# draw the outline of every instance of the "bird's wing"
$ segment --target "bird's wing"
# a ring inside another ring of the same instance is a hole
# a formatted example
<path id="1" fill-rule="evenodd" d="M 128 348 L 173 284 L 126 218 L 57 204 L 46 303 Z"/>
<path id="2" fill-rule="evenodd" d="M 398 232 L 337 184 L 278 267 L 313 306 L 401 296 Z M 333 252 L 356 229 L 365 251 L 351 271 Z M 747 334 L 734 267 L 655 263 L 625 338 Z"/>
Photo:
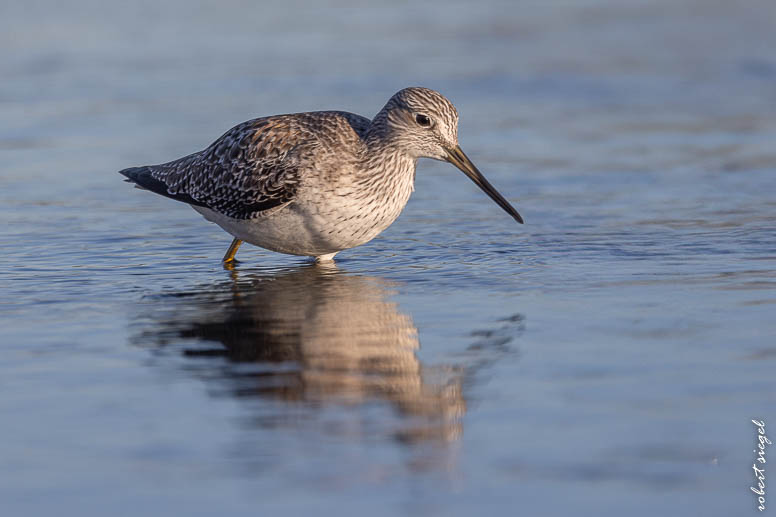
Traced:
<path id="1" fill-rule="evenodd" d="M 271 209 L 293 201 L 299 182 L 299 167 L 307 161 L 318 143 L 312 132 L 292 116 L 277 116 L 248 121 L 229 130 L 205 150 L 165 164 L 126 169 L 119 172 L 141 187 L 171 198 L 194 205 L 206 207 L 236 219 L 252 219 Z"/>

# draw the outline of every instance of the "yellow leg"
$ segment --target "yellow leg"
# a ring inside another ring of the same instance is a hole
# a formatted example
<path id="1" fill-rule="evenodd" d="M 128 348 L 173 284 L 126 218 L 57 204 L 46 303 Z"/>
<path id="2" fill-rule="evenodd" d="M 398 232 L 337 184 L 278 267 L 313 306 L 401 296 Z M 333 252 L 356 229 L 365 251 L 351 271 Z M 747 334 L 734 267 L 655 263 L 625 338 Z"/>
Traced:
<path id="1" fill-rule="evenodd" d="M 232 242 L 222 260 L 224 264 L 230 264 L 234 262 L 236 253 L 243 241 L 235 238 Z"/>

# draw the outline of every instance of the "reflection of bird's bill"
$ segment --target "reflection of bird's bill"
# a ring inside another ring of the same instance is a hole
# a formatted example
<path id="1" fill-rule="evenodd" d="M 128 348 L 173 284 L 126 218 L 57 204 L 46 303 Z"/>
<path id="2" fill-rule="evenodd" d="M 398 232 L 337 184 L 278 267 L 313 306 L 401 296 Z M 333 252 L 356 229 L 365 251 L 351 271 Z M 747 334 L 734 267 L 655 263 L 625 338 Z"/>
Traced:
<path id="1" fill-rule="evenodd" d="M 523 219 L 513 206 L 490 184 L 466 155 L 458 145 L 453 149 L 447 150 L 448 156 L 448 161 L 460 169 L 492 199 L 518 222 L 523 224 Z"/>

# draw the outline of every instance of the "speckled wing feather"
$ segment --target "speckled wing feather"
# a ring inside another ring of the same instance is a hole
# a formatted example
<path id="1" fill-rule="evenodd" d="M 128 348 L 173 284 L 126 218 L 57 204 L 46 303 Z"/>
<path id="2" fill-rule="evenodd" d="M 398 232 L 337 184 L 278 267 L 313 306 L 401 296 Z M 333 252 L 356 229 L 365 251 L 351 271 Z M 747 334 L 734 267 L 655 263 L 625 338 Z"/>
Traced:
<path id="1" fill-rule="evenodd" d="M 266 117 L 244 122 L 229 130 L 205 150 L 164 164 L 126 169 L 120 172 L 139 186 L 168 197 L 194 205 L 207 207 L 235 219 L 251 219 L 294 200 L 304 170 L 309 174 L 314 166 L 316 153 L 326 155 L 325 148 L 335 146 L 341 138 L 354 138 L 358 140 L 366 133 L 370 120 L 347 112 L 315 112 Z"/>
<path id="2" fill-rule="evenodd" d="M 286 115 L 252 120 L 241 124 L 229 130 L 205 150 L 164 164 L 126 169 L 120 172 L 139 186 L 171 198 L 194 205 L 207 207 L 235 219 L 250 219 L 293 200 L 298 182 L 298 168 L 300 161 L 316 146 L 315 139 L 296 125 L 293 116 Z"/>

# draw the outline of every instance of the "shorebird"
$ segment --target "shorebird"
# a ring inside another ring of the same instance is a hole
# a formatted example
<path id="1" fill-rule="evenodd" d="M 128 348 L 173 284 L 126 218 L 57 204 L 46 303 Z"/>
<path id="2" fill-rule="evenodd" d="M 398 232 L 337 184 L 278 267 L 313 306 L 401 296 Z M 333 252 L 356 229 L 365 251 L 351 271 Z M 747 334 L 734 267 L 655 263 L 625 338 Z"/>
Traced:
<path id="1" fill-rule="evenodd" d="M 395 93 L 373 120 L 343 111 L 323 111 L 269 116 L 246 121 L 229 130 L 204 150 L 164 164 L 127 168 L 119 172 L 136 186 L 185 203 L 235 237 L 222 260 L 229 265 L 243 241 L 277 252 L 315 257 L 317 261 L 330 261 L 338 252 L 369 242 L 397 219 L 414 189 L 416 163 L 419 158 L 430 158 L 454 164 L 520 224 L 522 217 L 485 178 L 461 149 L 457 137 L 458 113 L 452 103 L 435 90 L 411 86 Z"/>

